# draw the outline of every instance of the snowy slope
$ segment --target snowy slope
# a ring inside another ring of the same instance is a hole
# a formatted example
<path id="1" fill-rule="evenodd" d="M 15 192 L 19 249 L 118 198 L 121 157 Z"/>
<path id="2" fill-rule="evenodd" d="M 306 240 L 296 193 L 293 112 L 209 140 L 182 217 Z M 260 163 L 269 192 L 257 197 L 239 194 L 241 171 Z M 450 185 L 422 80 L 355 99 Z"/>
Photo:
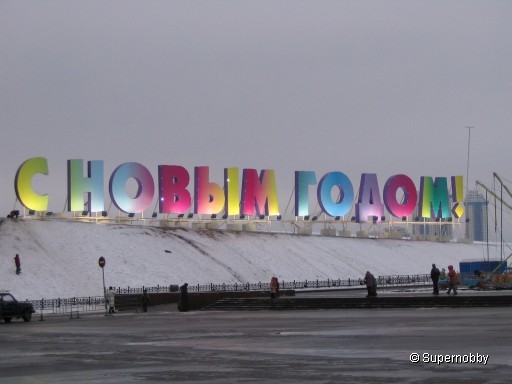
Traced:
<path id="1" fill-rule="evenodd" d="M 0 223 L 0 289 L 8 289 L 19 299 L 30 299 L 100 295 L 102 291 L 102 273 L 98 263 L 100 255 L 106 258 L 105 277 L 107 286 L 132 287 L 179 284 L 186 281 L 190 284 L 249 282 L 268 281 L 273 274 L 281 280 L 361 278 L 367 269 L 378 275 L 429 273 L 432 263 L 445 268 L 450 264 L 457 265 L 460 260 L 484 258 L 482 245 L 382 239 L 364 239 L 267 233 L 242 233 L 221 231 L 167 228 L 129 224 L 107 224 L 87 223 L 68 220 L 3 219 Z M 21 255 L 22 275 L 16 276 L 13 258 L 17 252 Z"/>

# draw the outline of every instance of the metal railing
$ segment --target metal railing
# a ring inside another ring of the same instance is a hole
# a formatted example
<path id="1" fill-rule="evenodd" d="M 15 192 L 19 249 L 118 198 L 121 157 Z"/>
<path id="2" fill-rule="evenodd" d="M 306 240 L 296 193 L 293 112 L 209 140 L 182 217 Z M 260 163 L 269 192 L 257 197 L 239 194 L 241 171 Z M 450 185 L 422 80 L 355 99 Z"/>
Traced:
<path id="1" fill-rule="evenodd" d="M 30 300 L 34 306 L 37 314 L 63 314 L 77 312 L 84 312 L 101 311 L 105 309 L 105 300 L 103 296 L 97 296 L 93 297 L 86 297 L 62 299 L 52 299 Z M 321 288 L 351 288 L 364 286 L 363 278 L 349 279 L 339 279 L 292 281 L 280 281 L 280 290 L 295 290 Z M 229 292 L 266 291 L 270 290 L 270 282 L 257 282 L 259 283 L 207 284 L 188 285 L 188 292 Z M 382 287 L 405 286 L 421 286 L 431 284 L 430 274 L 422 274 L 420 275 L 402 275 L 380 276 L 377 278 L 378 286 Z M 140 294 L 145 290 L 149 293 L 159 293 L 178 292 L 179 288 L 178 285 L 173 284 L 169 285 L 159 285 L 151 287 L 136 287 L 116 288 L 116 293 L 121 295 Z"/>
<path id="2" fill-rule="evenodd" d="M 104 310 L 105 306 L 105 300 L 103 296 L 97 296 L 95 297 L 65 298 L 33 300 L 29 300 L 33 305 L 36 312 L 35 315 L 40 314 L 62 314 L 78 312 L 87 312 Z"/>
<path id="3" fill-rule="evenodd" d="M 383 286 L 417 286 L 428 285 L 432 284 L 430 274 L 422 274 L 418 275 L 402 275 L 380 276 L 378 278 L 378 285 Z"/>
<path id="4" fill-rule="evenodd" d="M 126 288 L 119 287 L 115 288 L 116 294 L 142 294 L 145 290 L 149 293 L 156 293 L 179 292 L 179 286 L 174 284 L 169 285 L 159 285 L 151 287 L 141 286 L 143 287 L 124 287 Z"/>
<path id="5" fill-rule="evenodd" d="M 301 289 L 342 287 L 349 288 L 364 285 L 363 278 L 349 279 L 306 280 L 302 281 L 280 281 L 280 289 L 292 289 L 296 290 Z M 257 283 L 238 283 L 228 284 L 224 283 L 220 284 L 204 284 L 188 285 L 188 292 L 218 292 L 255 291 L 270 290 L 270 282 L 259 282 Z M 380 276 L 377 278 L 378 286 L 414 286 L 431 284 L 430 274 L 422 274 L 420 275 L 402 275 Z M 144 289 L 149 293 L 178 292 L 178 285 L 159 285 L 154 287 L 124 288 L 117 288 L 116 292 L 120 294 L 125 294 L 142 293 Z"/>

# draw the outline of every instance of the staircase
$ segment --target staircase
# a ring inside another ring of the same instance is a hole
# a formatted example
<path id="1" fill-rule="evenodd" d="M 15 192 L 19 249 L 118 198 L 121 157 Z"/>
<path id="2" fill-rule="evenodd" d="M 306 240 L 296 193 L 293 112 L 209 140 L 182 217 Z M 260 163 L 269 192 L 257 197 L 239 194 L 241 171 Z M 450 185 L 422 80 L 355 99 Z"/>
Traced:
<path id="1" fill-rule="evenodd" d="M 209 304 L 200 310 L 216 311 L 247 311 L 270 310 L 303 310 L 326 309 L 383 308 L 410 308 L 433 307 L 487 307 L 508 306 L 512 306 L 512 295 L 480 295 L 470 296 L 466 295 L 448 296 L 441 295 L 437 296 L 409 296 L 360 298 L 356 297 L 343 298 L 339 297 L 316 297 L 312 298 L 282 297 L 277 299 L 263 298 L 225 298 Z"/>

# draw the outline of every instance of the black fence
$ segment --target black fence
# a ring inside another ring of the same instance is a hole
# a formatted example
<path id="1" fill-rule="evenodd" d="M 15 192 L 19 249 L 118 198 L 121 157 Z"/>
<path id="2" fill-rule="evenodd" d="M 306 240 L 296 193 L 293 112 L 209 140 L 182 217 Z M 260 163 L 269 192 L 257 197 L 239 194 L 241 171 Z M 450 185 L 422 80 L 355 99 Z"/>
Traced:
<path id="1" fill-rule="evenodd" d="M 423 274 L 419 275 L 402 275 L 380 276 L 378 278 L 378 285 L 383 286 L 407 286 L 428 285 L 432 284 L 430 274 Z"/>
<path id="2" fill-rule="evenodd" d="M 80 312 L 86 312 L 97 311 L 105 309 L 105 300 L 103 296 L 96 297 L 66 298 L 31 300 L 30 301 L 33 305 L 36 312 L 34 315 L 41 314 L 55 314 L 70 313 L 71 315 L 75 314 L 78 316 Z"/>
<path id="3" fill-rule="evenodd" d="M 61 299 L 51 299 L 31 300 L 37 314 L 56 314 L 69 313 L 72 317 L 82 312 L 100 311 L 105 310 L 105 300 L 103 296 L 98 296 L 94 297 L 88 297 Z M 292 281 L 280 281 L 280 289 L 285 290 L 294 290 L 324 288 L 345 288 L 364 287 L 364 282 L 362 278 L 356 279 L 339 279 Z M 259 283 L 207 284 L 188 285 L 188 292 L 225 292 L 248 291 L 266 291 L 270 290 L 270 282 L 257 282 Z M 379 287 L 409 286 L 422 286 L 431 284 L 430 274 L 423 274 L 421 275 L 403 275 L 379 276 L 377 279 Z M 115 289 L 117 294 L 141 294 L 145 289 L 149 294 L 158 293 L 179 292 L 179 286 L 175 284 L 169 285 L 159 285 L 151 287 L 131 287 L 121 288 L 119 287 Z"/>

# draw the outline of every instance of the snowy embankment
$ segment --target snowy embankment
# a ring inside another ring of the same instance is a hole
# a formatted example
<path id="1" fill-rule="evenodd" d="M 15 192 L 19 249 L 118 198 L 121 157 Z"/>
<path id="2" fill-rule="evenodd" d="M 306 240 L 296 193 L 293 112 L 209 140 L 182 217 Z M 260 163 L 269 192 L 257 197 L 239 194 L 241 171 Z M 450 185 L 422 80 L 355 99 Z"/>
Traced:
<path id="1" fill-rule="evenodd" d="M 267 282 L 274 275 L 285 281 L 313 279 L 361 278 L 368 269 L 376 275 L 415 274 L 429 273 L 432 262 L 445 269 L 450 263 L 458 267 L 459 261 L 470 259 L 482 260 L 484 251 L 482 245 L 382 239 L 364 239 L 267 233 L 254 233 L 168 228 L 147 225 L 86 223 L 69 220 L 37 220 L 21 218 L 17 220 L 3 219 L 0 223 L 0 290 L 9 289 L 19 300 L 47 298 L 93 296 L 102 295 L 102 272 L 97 262 L 101 255 L 106 259 L 105 278 L 107 286 L 134 287 L 190 283 L 188 284 Z M 20 253 L 22 274 L 15 275 L 14 255 Z"/>

